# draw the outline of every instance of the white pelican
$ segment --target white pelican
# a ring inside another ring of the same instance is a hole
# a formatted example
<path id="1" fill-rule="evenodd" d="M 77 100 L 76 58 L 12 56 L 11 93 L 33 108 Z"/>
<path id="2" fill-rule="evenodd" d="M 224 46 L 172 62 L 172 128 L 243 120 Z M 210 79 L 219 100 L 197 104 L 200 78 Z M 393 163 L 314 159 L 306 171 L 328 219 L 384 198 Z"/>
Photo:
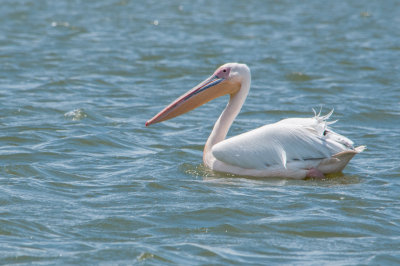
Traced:
<path id="1" fill-rule="evenodd" d="M 323 178 L 325 174 L 341 172 L 354 155 L 363 151 L 365 147 L 361 146 L 354 148 L 352 141 L 345 137 L 332 131 L 328 126 L 333 123 L 327 121 L 333 111 L 324 116 L 315 113 L 313 118 L 293 118 L 285 119 L 273 124 L 269 124 L 231 138 L 225 139 L 231 125 L 241 109 L 250 89 L 251 77 L 250 71 L 247 65 L 236 63 L 227 63 L 218 68 L 211 76 L 177 99 L 152 118 L 146 122 L 146 126 L 170 119 L 190 111 L 215 98 L 229 94 L 231 99 L 216 122 L 204 148 L 203 160 L 205 165 L 215 171 L 245 176 L 266 177 L 277 177 L 303 179 L 307 177 L 318 178 Z"/>

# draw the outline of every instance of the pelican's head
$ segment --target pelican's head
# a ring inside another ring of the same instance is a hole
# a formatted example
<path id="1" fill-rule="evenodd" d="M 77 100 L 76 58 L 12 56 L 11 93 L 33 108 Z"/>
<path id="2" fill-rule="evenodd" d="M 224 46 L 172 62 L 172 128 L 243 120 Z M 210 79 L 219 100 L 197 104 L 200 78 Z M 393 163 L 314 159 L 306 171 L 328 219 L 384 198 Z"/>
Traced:
<path id="1" fill-rule="evenodd" d="M 227 94 L 234 95 L 241 89 L 243 82 L 250 82 L 250 71 L 246 64 L 232 63 L 228 63 L 221 66 L 208 78 L 178 98 L 152 118 L 146 122 L 146 126 L 167 120 L 188 112 L 216 98 Z"/>

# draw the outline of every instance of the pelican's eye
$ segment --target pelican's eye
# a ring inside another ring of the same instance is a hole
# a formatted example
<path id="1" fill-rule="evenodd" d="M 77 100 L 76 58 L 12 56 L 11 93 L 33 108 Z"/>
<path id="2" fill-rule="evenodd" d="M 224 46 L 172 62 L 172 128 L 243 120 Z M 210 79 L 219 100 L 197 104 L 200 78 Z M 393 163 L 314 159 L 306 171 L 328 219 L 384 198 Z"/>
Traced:
<path id="1" fill-rule="evenodd" d="M 213 74 L 219 78 L 221 78 L 225 79 L 229 77 L 230 69 L 230 67 L 222 67 L 224 68 L 220 68 Z"/>

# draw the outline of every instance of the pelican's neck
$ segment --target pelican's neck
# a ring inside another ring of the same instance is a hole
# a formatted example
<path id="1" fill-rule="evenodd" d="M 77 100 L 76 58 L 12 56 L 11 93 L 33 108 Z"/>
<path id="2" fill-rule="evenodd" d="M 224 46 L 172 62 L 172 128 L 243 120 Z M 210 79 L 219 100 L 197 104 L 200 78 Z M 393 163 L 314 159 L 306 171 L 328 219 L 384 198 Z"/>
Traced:
<path id="1" fill-rule="evenodd" d="M 250 88 L 250 81 L 251 79 L 249 71 L 243 77 L 240 90 L 234 94 L 231 95 L 229 101 L 227 105 L 216 122 L 204 148 L 203 160 L 205 164 L 209 166 L 211 157 L 213 158 L 211 151 L 212 147 L 216 144 L 222 141 L 226 138 L 228 132 L 233 122 L 239 113 L 245 101 Z"/>

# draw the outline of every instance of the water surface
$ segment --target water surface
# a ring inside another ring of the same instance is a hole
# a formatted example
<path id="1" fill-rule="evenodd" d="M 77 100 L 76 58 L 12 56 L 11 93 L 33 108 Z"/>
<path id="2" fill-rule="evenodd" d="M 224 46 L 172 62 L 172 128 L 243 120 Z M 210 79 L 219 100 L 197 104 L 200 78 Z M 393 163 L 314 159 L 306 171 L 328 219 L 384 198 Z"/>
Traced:
<path id="1" fill-rule="evenodd" d="M 400 166 L 400 87 L 399 63 L 400 59 L 400 4 L 396 1 L 350 1 L 329 3 L 318 1 L 230 1 L 220 4 L 210 1 L 66 1 L 5 0 L 0 8 L 0 261 L 5 264 L 215 264 L 391 264 L 400 263 Z M 230 136 L 288 117 L 310 117 L 313 108 L 334 109 L 335 130 L 369 148 L 354 158 L 342 174 L 323 180 L 306 180 L 256 179 L 216 174 L 202 166 L 202 149 L 215 121 L 225 105 L 227 98 L 218 99 L 184 116 L 147 128 L 143 124 L 171 101 L 209 75 L 221 64 L 234 61 L 248 64 L 252 71 L 252 88 L 245 104 L 230 132 Z"/>

